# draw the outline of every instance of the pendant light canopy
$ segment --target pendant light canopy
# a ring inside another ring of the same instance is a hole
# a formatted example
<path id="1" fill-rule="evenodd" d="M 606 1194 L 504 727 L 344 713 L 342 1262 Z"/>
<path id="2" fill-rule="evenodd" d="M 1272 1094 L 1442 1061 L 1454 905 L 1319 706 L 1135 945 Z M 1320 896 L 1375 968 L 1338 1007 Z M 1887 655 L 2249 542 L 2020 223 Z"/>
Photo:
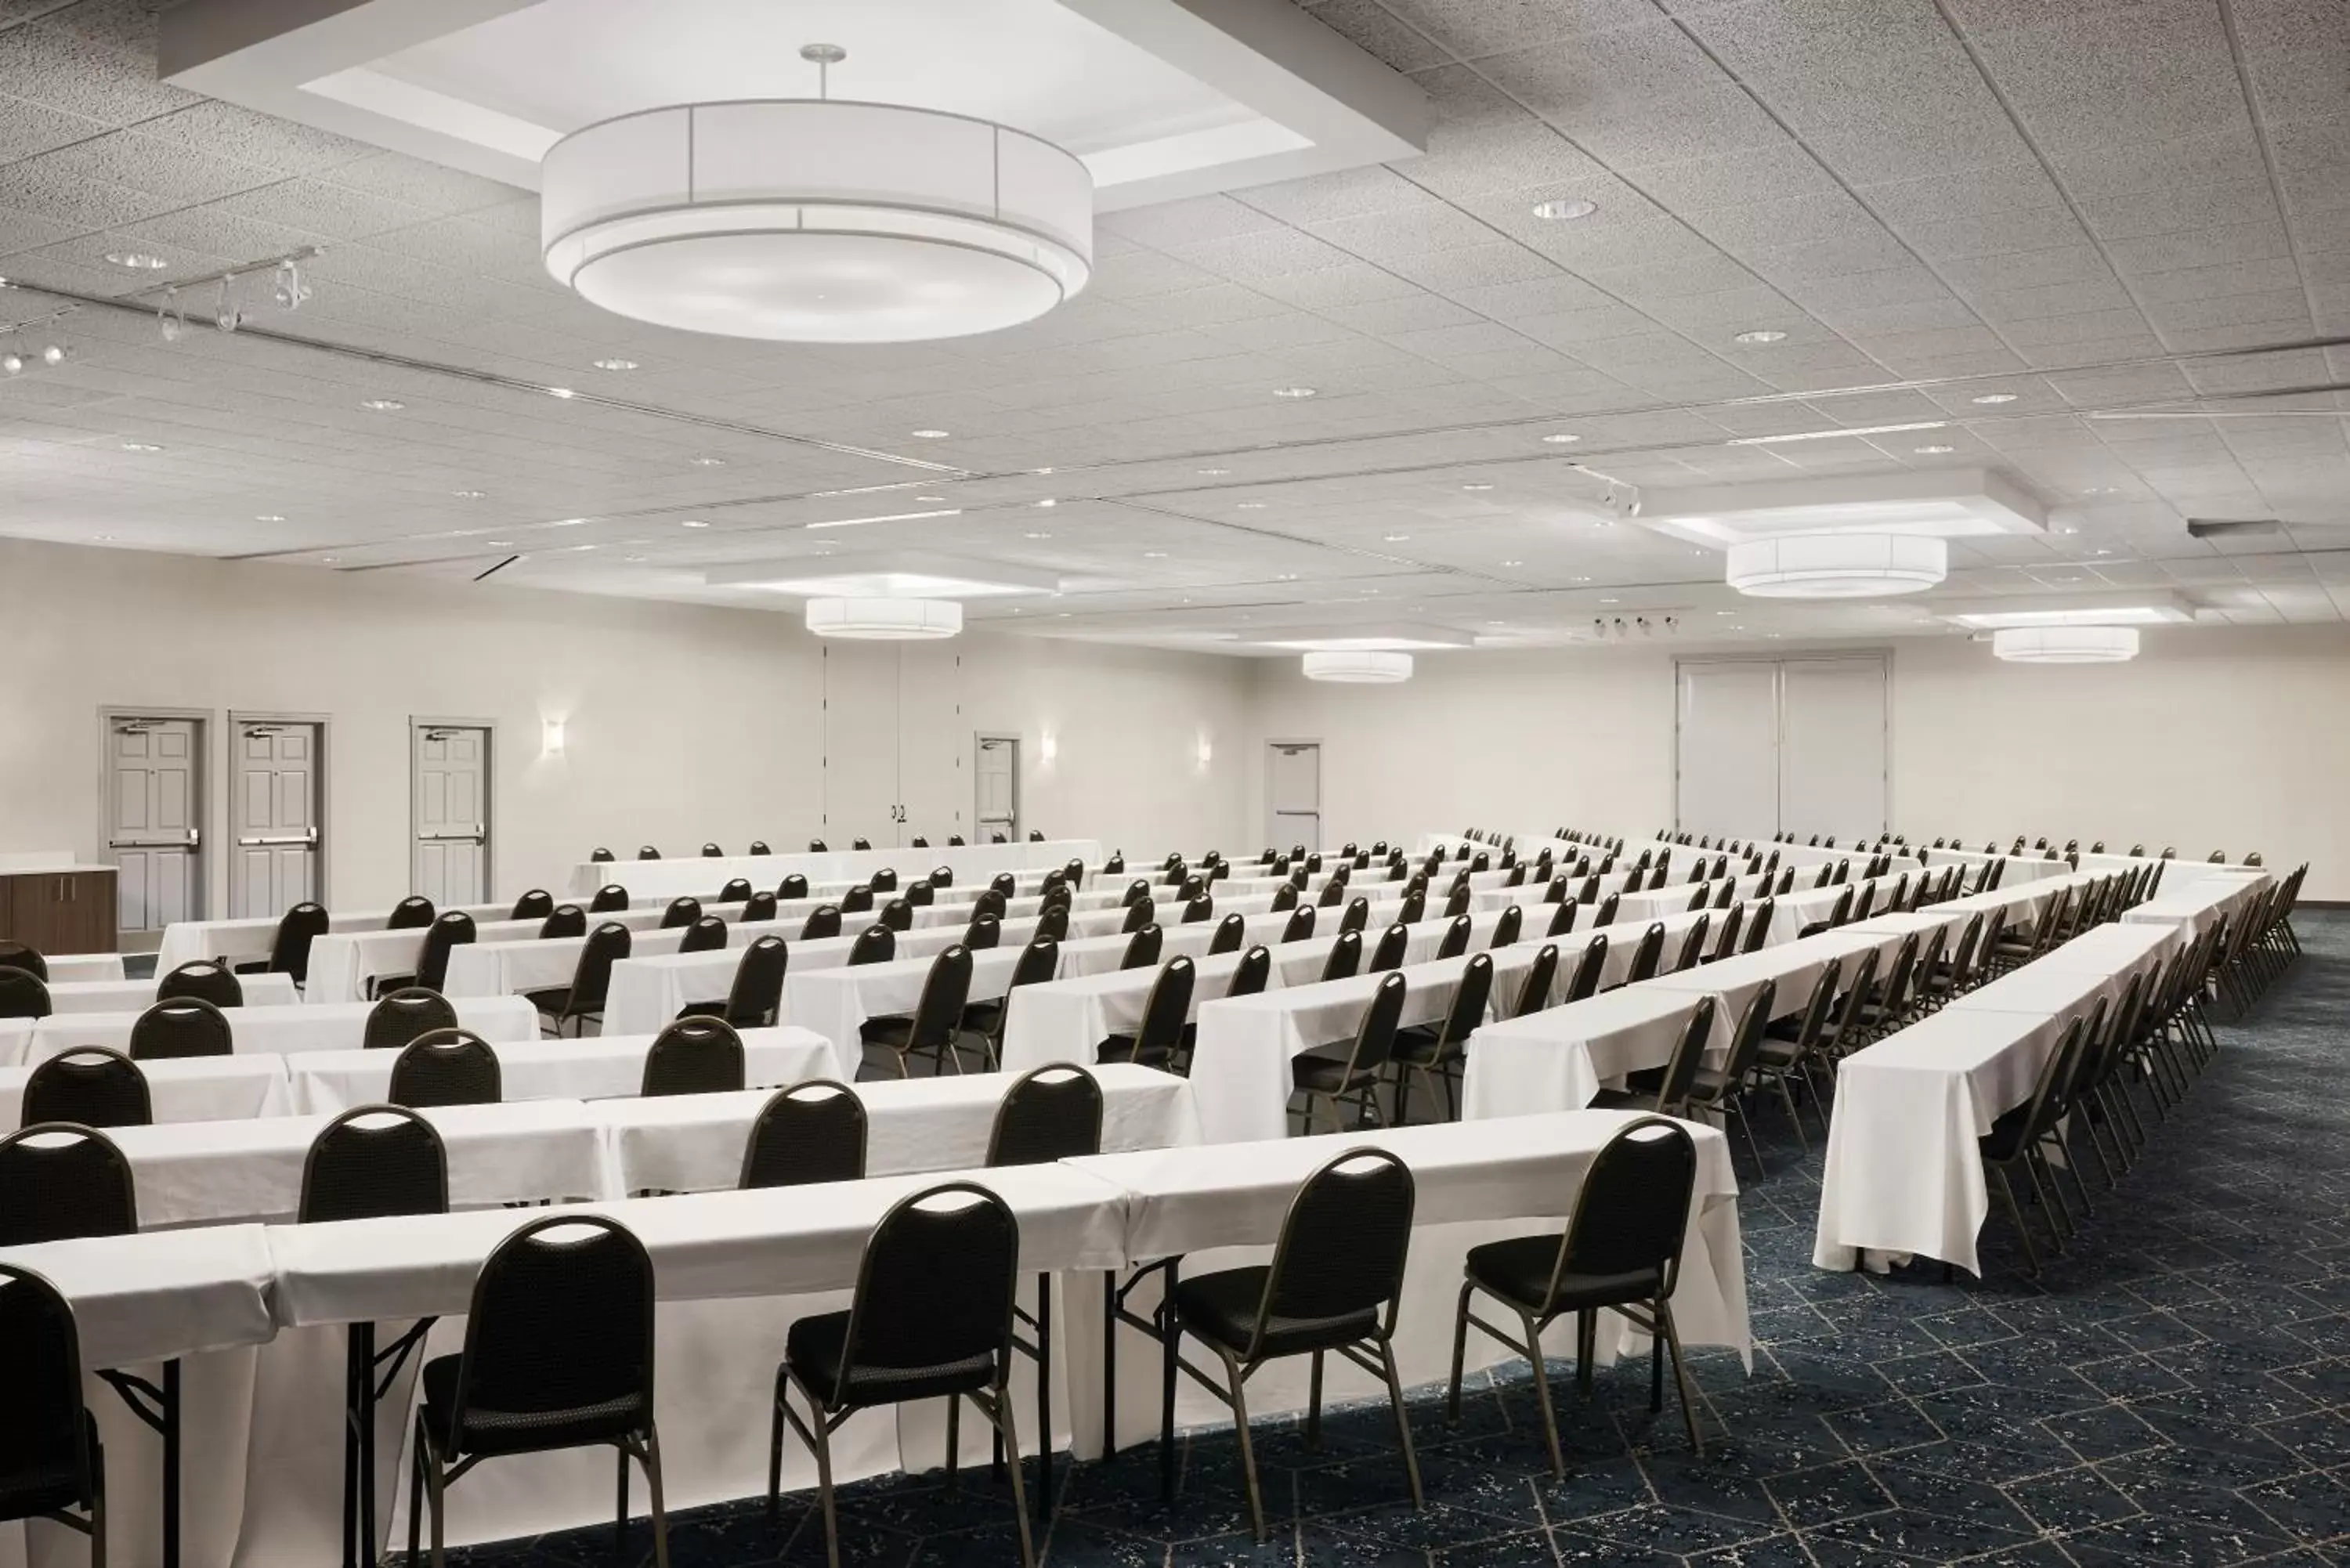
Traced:
<path id="1" fill-rule="evenodd" d="M 2116 626 L 2058 626 L 2004 628 L 1992 633 L 1994 657 L 2006 661 L 2053 664 L 2105 663 L 2126 661 L 2136 657 L 2139 647 L 2139 633 L 2137 628 Z"/>
<path id="2" fill-rule="evenodd" d="M 654 109 L 598 122 L 567 135 L 546 154 L 541 193 L 543 256 L 550 274 L 595 305 L 660 326 L 740 337 L 801 342 L 895 342 L 951 337 L 1004 328 L 1039 317 L 1086 287 L 1092 262 L 1093 178 L 1079 159 L 1042 139 L 993 122 L 916 108 L 824 99 L 699 103 Z M 808 45 L 801 56 L 825 68 L 846 57 L 835 45 Z"/>
<path id="3" fill-rule="evenodd" d="M 1392 684 L 1408 680 L 1413 673 L 1414 660 L 1409 653 L 1379 650 L 1314 651 L 1303 655 L 1303 672 L 1307 680 L 1328 682 Z"/>
<path id="4" fill-rule="evenodd" d="M 877 597 L 823 597 L 807 600 L 805 618 L 808 631 L 819 636 L 876 640 L 930 640 L 955 637 L 962 628 L 962 605 L 951 601 Z"/>
<path id="5" fill-rule="evenodd" d="M 1929 535 L 1828 532 L 1800 534 L 1731 545 L 1727 552 L 1728 585 L 1753 597 L 1835 598 L 1882 597 L 1921 591 L 1939 584 L 1947 575 L 1947 544 L 1942 538 Z"/>

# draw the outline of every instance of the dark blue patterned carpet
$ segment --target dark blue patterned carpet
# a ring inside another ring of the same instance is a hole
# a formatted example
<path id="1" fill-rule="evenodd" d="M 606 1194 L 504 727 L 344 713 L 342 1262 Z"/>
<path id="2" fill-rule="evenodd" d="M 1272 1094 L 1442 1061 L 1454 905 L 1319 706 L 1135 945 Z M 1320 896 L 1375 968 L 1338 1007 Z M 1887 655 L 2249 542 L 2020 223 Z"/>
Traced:
<path id="1" fill-rule="evenodd" d="M 1786 1565 L 1970 1562 L 1985 1564 L 2350 1563 L 2350 918 L 2306 913 L 2297 921 L 2308 951 L 2240 1024 L 2220 1023 L 2221 1053 L 2115 1194 L 2090 1181 L 2098 1211 L 2068 1254 L 2030 1282 L 1997 1225 L 1984 1280 L 1945 1282 L 1933 1264 L 1886 1278 L 1825 1274 L 1810 1266 L 1819 1155 L 1804 1158 L 1780 1116 L 1761 1116 L 1769 1175 L 1741 1168 L 1756 1367 L 1750 1379 L 1721 1352 L 1696 1357 L 1710 1403 L 1705 1459 L 1692 1458 L 1673 1406 L 1652 1427 L 1643 1363 L 1602 1375 L 1587 1405 L 1561 1365 L 1555 1386 L 1570 1479 L 1549 1478 L 1525 1368 L 1500 1369 L 1448 1428 L 1439 1390 L 1419 1390 L 1412 1411 L 1430 1506 L 1409 1509 L 1383 1406 L 1337 1412 L 1312 1453 L 1294 1424 L 1260 1423 L 1258 1452 L 1275 1527 L 1269 1545 L 1252 1541 L 1228 1431 L 1191 1438 L 1179 1501 L 1162 1506 L 1150 1449 L 1062 1473 L 1045 1557 L 1055 1568 L 1194 1568 L 1226 1563 L 1505 1568 L 1553 1563 Z M 844 1562 L 863 1568 L 931 1568 L 1016 1562 L 1006 1503 L 981 1472 L 951 1495 L 933 1478 L 898 1478 L 843 1490 Z M 775 1532 L 751 1503 L 674 1516 L 675 1568 L 824 1563 L 822 1527 L 801 1497 Z M 615 1562 L 608 1527 L 455 1553 L 473 1568 L 597 1568 Z M 649 1532 L 631 1528 L 630 1564 L 650 1561 Z"/>

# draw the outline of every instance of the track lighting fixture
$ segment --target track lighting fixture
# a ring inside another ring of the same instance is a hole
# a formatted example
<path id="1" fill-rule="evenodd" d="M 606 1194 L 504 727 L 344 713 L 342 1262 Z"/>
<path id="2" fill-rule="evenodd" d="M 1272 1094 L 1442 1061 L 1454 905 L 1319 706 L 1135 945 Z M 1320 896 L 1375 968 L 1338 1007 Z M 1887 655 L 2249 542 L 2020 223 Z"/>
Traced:
<path id="1" fill-rule="evenodd" d="M 301 274 L 297 261 L 292 255 L 279 261 L 276 269 L 273 296 L 279 307 L 289 312 L 296 311 L 311 297 L 312 290 Z"/>
<path id="2" fill-rule="evenodd" d="M 23 356 L 13 348 L 0 353 L 0 373 L 12 377 L 21 374 L 25 368 Z"/>
<path id="3" fill-rule="evenodd" d="M 219 293 L 214 314 L 214 325 L 223 334 L 234 334 L 243 323 L 244 317 L 234 294 L 238 275 L 231 272 L 219 280 Z"/>
<path id="4" fill-rule="evenodd" d="M 175 286 L 165 289 L 163 300 L 158 311 L 160 334 L 165 343 L 177 343 L 185 331 L 184 312 L 179 301 L 178 290 Z"/>

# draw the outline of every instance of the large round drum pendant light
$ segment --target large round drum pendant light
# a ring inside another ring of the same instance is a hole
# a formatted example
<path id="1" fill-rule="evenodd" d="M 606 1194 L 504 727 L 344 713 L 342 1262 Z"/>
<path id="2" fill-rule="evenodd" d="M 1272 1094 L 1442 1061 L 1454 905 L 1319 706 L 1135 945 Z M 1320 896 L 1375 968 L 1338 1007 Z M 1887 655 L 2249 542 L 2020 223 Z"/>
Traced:
<path id="1" fill-rule="evenodd" d="M 1947 574 L 1947 545 L 1942 538 L 1926 535 L 1827 532 L 1792 535 L 1731 545 L 1727 553 L 1727 581 L 1731 587 L 1752 597 L 1809 598 L 1882 597 L 1920 591 L 1939 584 Z"/>

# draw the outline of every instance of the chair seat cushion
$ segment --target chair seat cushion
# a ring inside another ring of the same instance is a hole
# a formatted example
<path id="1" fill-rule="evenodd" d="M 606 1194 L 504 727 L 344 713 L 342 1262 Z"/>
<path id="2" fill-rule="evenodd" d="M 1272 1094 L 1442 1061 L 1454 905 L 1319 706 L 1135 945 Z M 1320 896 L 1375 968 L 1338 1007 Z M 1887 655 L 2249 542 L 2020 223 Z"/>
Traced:
<path id="1" fill-rule="evenodd" d="M 860 1027 L 860 1037 L 864 1044 L 887 1045 L 896 1049 L 903 1049 L 911 1042 L 913 1021 L 910 1016 L 886 1016 L 868 1019 Z"/>
<path id="2" fill-rule="evenodd" d="M 1555 1295 L 1549 1293 L 1561 1241 L 1560 1234 L 1552 1233 L 1511 1239 L 1470 1249 L 1466 1261 L 1468 1277 L 1490 1294 L 1535 1312 L 1591 1308 L 1654 1299 L 1662 1285 L 1659 1272 L 1649 1270 L 1606 1275 L 1567 1272 L 1560 1277 Z"/>
<path id="3" fill-rule="evenodd" d="M 1148 1066 L 1163 1066 L 1172 1059 L 1173 1052 L 1169 1046 L 1160 1045 L 1140 1052 L 1138 1037 L 1127 1034 L 1113 1034 L 1103 1039 L 1097 1046 L 1096 1060 L 1100 1063 L 1133 1063 Z"/>
<path id="4" fill-rule="evenodd" d="M 530 991 L 523 993 L 539 1012 L 558 1015 L 567 1010 L 571 990 L 567 986 Z"/>
<path id="5" fill-rule="evenodd" d="M 1989 1132 L 1978 1139 L 1981 1158 L 1998 1163 L 2003 1163 L 2016 1157 L 2021 1150 L 2029 1111 L 2028 1103 L 1999 1116 Z"/>
<path id="6" fill-rule="evenodd" d="M 1365 1082 L 1375 1081 L 1375 1075 L 1360 1074 L 1349 1076 L 1347 1056 L 1326 1057 L 1308 1053 L 1293 1059 L 1293 1083 L 1295 1089 L 1327 1094 L 1349 1092 Z"/>
<path id="7" fill-rule="evenodd" d="M 1419 1066 L 1432 1066 L 1441 1060 L 1460 1054 L 1459 1051 L 1444 1049 L 1441 1028 L 1433 1024 L 1410 1026 L 1398 1030 L 1393 1040 L 1392 1054 L 1395 1059 Z"/>
<path id="8" fill-rule="evenodd" d="M 995 1376 L 995 1356 L 987 1354 L 965 1360 L 916 1367 L 858 1366 L 851 1371 L 846 1391 L 838 1386 L 851 1314 L 845 1311 L 800 1318 L 787 1331 L 785 1362 L 778 1373 L 779 1393 L 785 1370 L 795 1375 L 826 1406 L 874 1405 L 962 1394 L 988 1388 Z"/>
<path id="9" fill-rule="evenodd" d="M 1183 1328 L 1196 1336 L 1237 1353 L 1248 1349 L 1262 1299 L 1271 1275 L 1268 1266 L 1254 1266 L 1208 1273 L 1180 1280 L 1176 1286 L 1175 1303 Z M 1367 1309 L 1334 1317 L 1308 1319 L 1276 1317 L 1268 1321 L 1261 1353 L 1264 1356 L 1288 1355 L 1357 1342 L 1372 1335 L 1379 1325 L 1377 1308 Z"/>
<path id="10" fill-rule="evenodd" d="M 71 1459 L 64 1458 L 57 1462 L 0 1476 L 0 1520 L 15 1520 L 63 1511 L 80 1506 L 80 1490 Z M 85 1409 L 86 1440 L 94 1458 L 99 1455 L 99 1437 L 94 1417 Z"/>
<path id="11" fill-rule="evenodd" d="M 421 1376 L 423 1392 L 422 1418 L 444 1459 L 460 1454 L 493 1455 L 538 1451 L 606 1442 L 642 1429 L 650 1414 L 639 1393 L 602 1403 L 551 1412 L 504 1412 L 473 1407 L 466 1412 L 463 1433 L 452 1436 L 451 1428 L 462 1356 L 453 1355 L 427 1361 Z"/>

